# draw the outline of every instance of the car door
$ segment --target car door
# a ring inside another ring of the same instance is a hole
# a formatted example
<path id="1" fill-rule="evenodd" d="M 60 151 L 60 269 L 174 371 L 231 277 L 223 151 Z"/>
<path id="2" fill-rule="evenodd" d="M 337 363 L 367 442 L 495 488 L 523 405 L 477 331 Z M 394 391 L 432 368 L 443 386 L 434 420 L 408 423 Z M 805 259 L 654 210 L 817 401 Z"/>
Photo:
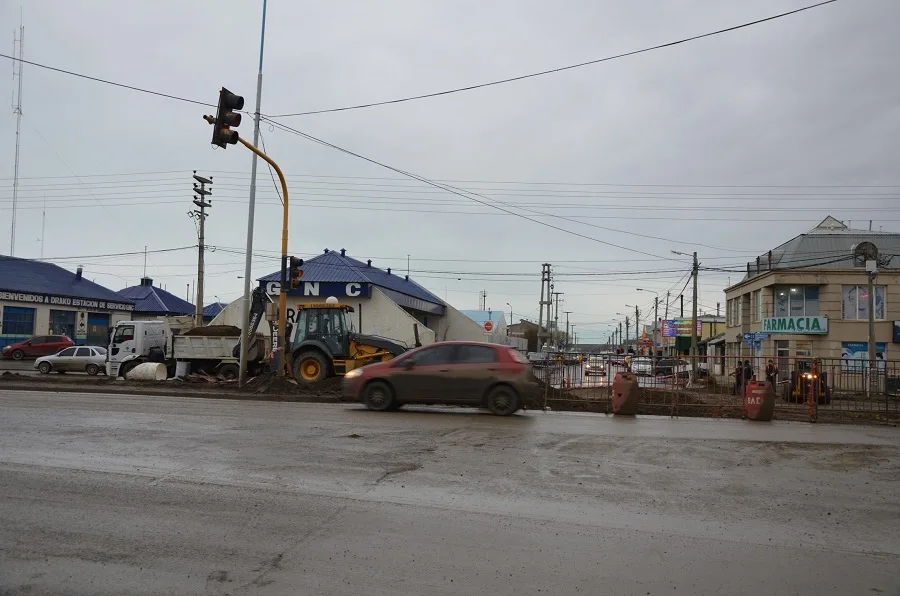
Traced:
<path id="1" fill-rule="evenodd" d="M 61 351 L 52 358 L 51 363 L 55 371 L 61 371 L 63 372 L 73 370 L 76 348 L 74 347 L 69 347 Z"/>
<path id="2" fill-rule="evenodd" d="M 111 355 L 115 357 L 115 361 L 121 361 L 123 357 L 134 352 L 135 348 L 135 336 L 134 338 L 135 329 L 134 325 L 119 325 L 116 329 L 112 339 L 111 348 Z"/>
<path id="3" fill-rule="evenodd" d="M 450 367 L 450 371 L 443 385 L 445 392 L 452 401 L 456 401 L 477 404 L 481 402 L 488 388 L 503 375 L 502 365 L 496 348 L 487 345 L 471 344 L 462 344 L 457 346 L 457 350 L 454 363 Z"/>
<path id="4" fill-rule="evenodd" d="M 21 350 L 26 356 L 37 357 L 44 355 L 41 352 L 45 338 L 43 337 L 35 337 L 26 341 L 21 344 Z"/>
<path id="5" fill-rule="evenodd" d="M 73 358 L 71 359 L 70 366 L 70 370 L 77 371 L 84 371 L 88 363 L 90 362 L 92 354 L 91 349 L 87 347 L 78 347 Z"/>
<path id="6" fill-rule="evenodd" d="M 50 336 L 46 337 L 43 351 L 45 355 L 55 354 L 72 344 L 66 340 L 67 339 L 60 336 Z"/>
<path id="7" fill-rule="evenodd" d="M 453 362 L 456 349 L 454 345 L 445 344 L 426 347 L 403 359 L 394 365 L 390 379 L 397 397 L 404 401 L 427 402 L 448 401 L 447 393 L 443 386 L 450 374 L 450 368 Z"/>

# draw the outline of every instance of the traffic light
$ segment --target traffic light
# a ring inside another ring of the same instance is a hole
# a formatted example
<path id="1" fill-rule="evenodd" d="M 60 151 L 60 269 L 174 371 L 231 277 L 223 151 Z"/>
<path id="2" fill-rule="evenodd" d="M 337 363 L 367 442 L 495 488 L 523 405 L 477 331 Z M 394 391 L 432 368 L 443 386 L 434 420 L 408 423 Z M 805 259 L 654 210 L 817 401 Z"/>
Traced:
<path id="1" fill-rule="evenodd" d="M 241 114 L 234 111 L 243 109 L 244 103 L 244 98 L 233 93 L 223 87 L 220 91 L 218 107 L 214 125 L 212 144 L 226 149 L 226 144 L 237 144 L 239 137 L 238 132 L 230 128 L 240 126 L 241 120 Z"/>
<path id="2" fill-rule="evenodd" d="M 289 285 L 291 289 L 295 289 L 299 286 L 303 273 L 302 267 L 304 263 L 303 259 L 294 257 L 289 257 L 289 270 L 288 268 Z"/>

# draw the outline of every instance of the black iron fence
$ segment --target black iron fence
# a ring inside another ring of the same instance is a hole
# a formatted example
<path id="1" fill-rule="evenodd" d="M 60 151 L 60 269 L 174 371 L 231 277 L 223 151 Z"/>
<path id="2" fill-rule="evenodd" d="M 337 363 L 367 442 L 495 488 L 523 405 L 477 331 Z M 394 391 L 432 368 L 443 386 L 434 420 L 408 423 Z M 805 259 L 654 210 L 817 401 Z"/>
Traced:
<path id="1" fill-rule="evenodd" d="M 891 417 L 900 417 L 900 362 L 881 361 L 871 370 L 868 361 L 831 358 L 796 357 L 674 357 L 670 358 L 626 357 L 620 355 L 552 353 L 544 361 L 533 362 L 535 375 L 544 382 L 545 406 L 564 403 L 570 408 L 608 412 L 616 373 L 626 371 L 635 373 L 640 389 L 641 411 L 646 413 L 740 417 L 742 409 L 742 395 L 748 380 L 767 381 L 777 397 L 776 411 L 784 418 L 817 419 L 819 412 L 882 414 Z"/>

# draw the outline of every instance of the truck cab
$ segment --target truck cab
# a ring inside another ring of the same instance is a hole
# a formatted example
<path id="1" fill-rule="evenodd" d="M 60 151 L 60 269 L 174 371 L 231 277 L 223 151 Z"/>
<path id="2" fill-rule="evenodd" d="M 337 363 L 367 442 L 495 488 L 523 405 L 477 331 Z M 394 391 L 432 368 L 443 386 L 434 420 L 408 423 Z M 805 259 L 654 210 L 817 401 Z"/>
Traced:
<path id="1" fill-rule="evenodd" d="M 107 352 L 106 374 L 111 377 L 124 376 L 130 368 L 144 362 L 163 360 L 169 343 L 170 331 L 166 323 L 159 321 L 120 321 L 114 328 L 110 336 L 110 341 Z"/>

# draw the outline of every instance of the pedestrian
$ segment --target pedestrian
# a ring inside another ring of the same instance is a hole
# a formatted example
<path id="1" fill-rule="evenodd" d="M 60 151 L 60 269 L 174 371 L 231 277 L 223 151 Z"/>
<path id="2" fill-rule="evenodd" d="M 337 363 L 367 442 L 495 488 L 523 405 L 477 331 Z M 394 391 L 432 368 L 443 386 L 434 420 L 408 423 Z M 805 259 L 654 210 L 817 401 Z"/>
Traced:
<path id="1" fill-rule="evenodd" d="M 772 359 L 769 359 L 767 364 L 766 371 L 766 382 L 771 384 L 773 390 L 777 389 L 776 388 L 777 378 L 778 374 L 778 370 L 777 366 Z"/>
<path id="2" fill-rule="evenodd" d="M 734 395 L 741 395 L 742 387 L 742 380 L 744 368 L 742 362 L 738 359 L 735 371 L 731 374 L 735 376 L 735 380 Z"/>
<path id="3" fill-rule="evenodd" d="M 754 375 L 753 370 L 749 360 L 744 360 L 743 380 L 745 388 L 749 382 L 754 379 Z"/>

